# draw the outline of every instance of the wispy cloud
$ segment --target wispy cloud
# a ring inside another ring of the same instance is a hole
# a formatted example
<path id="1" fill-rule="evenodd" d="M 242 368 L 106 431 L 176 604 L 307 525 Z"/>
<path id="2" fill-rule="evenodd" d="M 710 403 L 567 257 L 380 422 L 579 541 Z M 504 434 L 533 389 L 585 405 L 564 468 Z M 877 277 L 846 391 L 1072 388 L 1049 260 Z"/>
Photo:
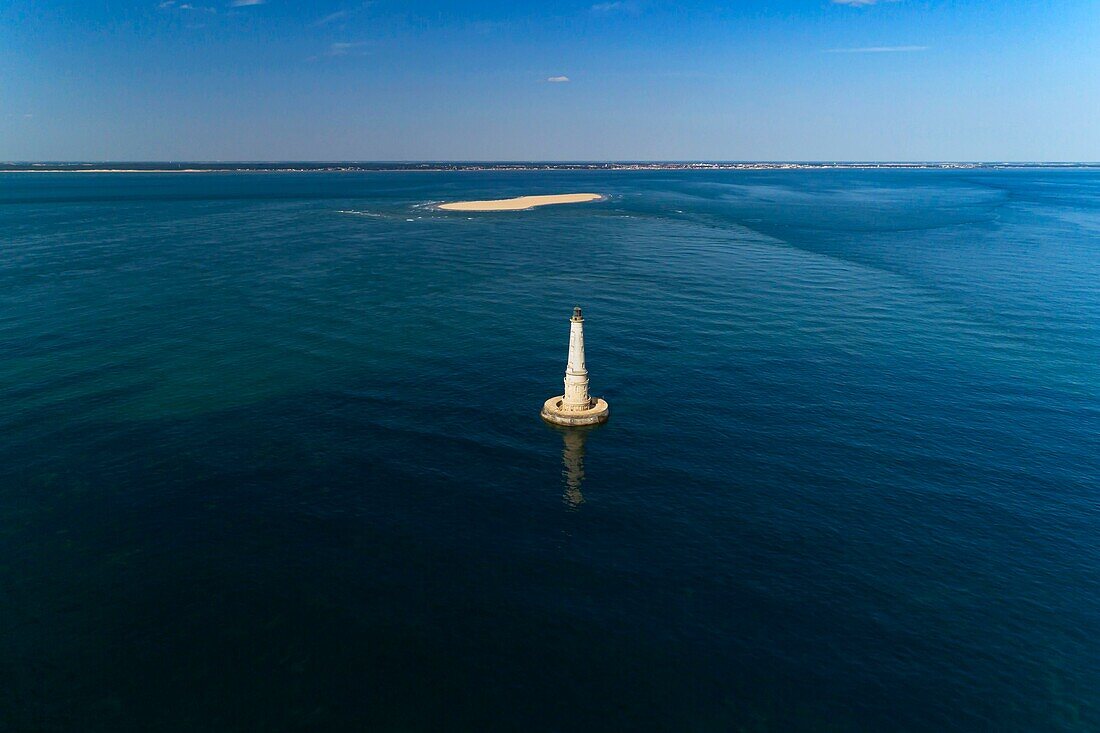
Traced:
<path id="1" fill-rule="evenodd" d="M 604 14 L 620 12 L 627 12 L 632 13 L 637 12 L 638 8 L 637 4 L 631 0 L 612 0 L 614 1 L 601 2 L 590 6 L 590 11 L 599 14 Z"/>
<path id="2" fill-rule="evenodd" d="M 322 26 L 341 20 L 348 18 L 350 14 L 348 10 L 340 10 L 329 14 L 315 21 L 313 25 L 318 26 Z"/>
<path id="3" fill-rule="evenodd" d="M 570 77 L 563 75 L 555 76 L 548 77 L 546 81 L 552 83 L 563 83 L 570 82 Z"/>
<path id="4" fill-rule="evenodd" d="M 175 10 L 201 12 L 215 14 L 217 13 L 216 8 L 204 6 L 196 6 L 186 2 L 180 3 L 175 0 L 162 0 L 157 7 L 164 10 Z"/>
<path id="5" fill-rule="evenodd" d="M 315 20 L 312 25 L 316 27 L 322 27 L 331 24 L 350 19 L 358 13 L 373 4 L 371 0 L 367 0 L 356 5 L 343 8 L 330 13 Z"/>
<path id="6" fill-rule="evenodd" d="M 923 46 L 911 45 L 909 46 L 880 46 L 826 49 L 826 53 L 897 53 L 920 52 L 928 50 L 929 46 Z"/>
<path id="7" fill-rule="evenodd" d="M 264 4 L 265 0 L 231 0 L 233 1 L 229 4 L 233 7 L 237 7 L 252 6 Z"/>
<path id="8" fill-rule="evenodd" d="M 335 42 L 331 43 L 325 55 L 331 57 L 336 57 L 352 55 L 367 44 L 364 42 Z"/>

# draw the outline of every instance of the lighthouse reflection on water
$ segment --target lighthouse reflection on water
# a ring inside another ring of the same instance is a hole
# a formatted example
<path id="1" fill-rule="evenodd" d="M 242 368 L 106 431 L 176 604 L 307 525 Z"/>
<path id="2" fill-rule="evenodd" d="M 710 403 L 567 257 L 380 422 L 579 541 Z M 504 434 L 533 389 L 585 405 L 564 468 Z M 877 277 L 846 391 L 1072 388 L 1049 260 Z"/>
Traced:
<path id="1" fill-rule="evenodd" d="M 565 504 L 571 508 L 577 508 L 586 501 L 581 489 L 585 478 L 584 460 L 585 454 L 585 444 L 589 435 L 595 428 L 575 427 L 555 429 L 561 434 L 563 440 L 562 463 L 562 474 L 564 486 L 563 500 Z"/>

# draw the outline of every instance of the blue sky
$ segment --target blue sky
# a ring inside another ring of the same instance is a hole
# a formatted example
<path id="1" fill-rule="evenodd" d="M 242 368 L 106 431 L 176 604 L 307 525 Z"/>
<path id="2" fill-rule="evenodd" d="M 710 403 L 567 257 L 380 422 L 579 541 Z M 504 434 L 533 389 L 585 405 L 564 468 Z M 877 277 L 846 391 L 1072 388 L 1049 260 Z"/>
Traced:
<path id="1" fill-rule="evenodd" d="M 425 159 L 1028 160 L 1100 160 L 1100 3 L 1095 0 L 788 0 L 728 2 L 491 2 L 182 0 L 51 2 L 47 0 L 5 0 L 0 5 L 0 160 L 398 160 Z"/>

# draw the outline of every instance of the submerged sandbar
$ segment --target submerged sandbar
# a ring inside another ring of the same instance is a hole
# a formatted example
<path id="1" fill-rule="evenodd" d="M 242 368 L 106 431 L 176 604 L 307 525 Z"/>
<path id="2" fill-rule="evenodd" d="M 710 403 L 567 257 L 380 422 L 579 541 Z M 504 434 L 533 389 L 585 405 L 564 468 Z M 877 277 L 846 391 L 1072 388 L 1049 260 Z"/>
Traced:
<path id="1" fill-rule="evenodd" d="M 508 199 L 452 202 L 439 205 L 439 209 L 455 211 L 513 211 L 524 210 L 547 205 L 589 202 L 604 199 L 603 195 L 594 193 L 574 193 L 566 194 L 522 196 Z"/>

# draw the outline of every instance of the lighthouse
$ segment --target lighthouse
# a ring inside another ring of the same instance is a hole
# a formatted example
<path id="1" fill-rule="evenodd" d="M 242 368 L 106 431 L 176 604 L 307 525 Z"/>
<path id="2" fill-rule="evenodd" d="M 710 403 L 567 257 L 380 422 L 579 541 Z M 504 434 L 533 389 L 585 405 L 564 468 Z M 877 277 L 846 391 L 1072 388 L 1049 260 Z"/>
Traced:
<path id="1" fill-rule="evenodd" d="M 553 424 L 569 426 L 590 425 L 606 422 L 609 416 L 609 408 L 607 402 L 599 398 L 592 398 L 589 393 L 589 378 L 585 360 L 584 319 L 580 307 L 575 307 L 570 322 L 570 332 L 568 356 L 564 382 L 564 394 L 545 401 L 541 414 L 543 419 Z"/>

